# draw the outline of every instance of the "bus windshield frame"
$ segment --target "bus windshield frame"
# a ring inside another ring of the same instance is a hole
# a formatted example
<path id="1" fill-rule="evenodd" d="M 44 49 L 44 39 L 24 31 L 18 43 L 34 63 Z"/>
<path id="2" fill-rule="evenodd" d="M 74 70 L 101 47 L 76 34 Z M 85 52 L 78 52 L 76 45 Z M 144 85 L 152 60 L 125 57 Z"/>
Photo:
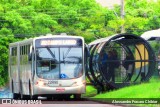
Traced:
<path id="1" fill-rule="evenodd" d="M 46 39 L 41 39 L 36 40 L 36 55 L 35 53 L 36 59 L 36 75 L 40 78 L 50 80 L 70 79 L 73 79 L 81 77 L 83 74 L 83 65 L 84 67 L 83 60 L 83 50 L 82 39 L 62 39 L 64 42 L 64 40 L 68 40 L 70 42 L 74 41 L 73 42 L 75 43 L 68 44 L 70 43 L 65 43 L 68 45 L 61 44 L 63 45 L 52 43 L 49 40 L 48 38 Z M 44 41 L 46 40 L 50 42 L 45 44 L 45 46 L 44 46 L 40 44 L 42 40 Z M 60 38 L 55 40 L 59 40 L 60 42 Z M 50 43 L 52 44 L 50 46 Z"/>

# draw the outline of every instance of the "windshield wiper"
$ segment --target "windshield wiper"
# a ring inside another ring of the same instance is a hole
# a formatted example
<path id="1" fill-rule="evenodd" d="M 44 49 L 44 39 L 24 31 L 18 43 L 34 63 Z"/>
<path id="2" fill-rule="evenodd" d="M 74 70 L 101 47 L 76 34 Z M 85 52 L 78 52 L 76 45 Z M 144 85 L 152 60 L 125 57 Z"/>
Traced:
<path id="1" fill-rule="evenodd" d="M 53 54 L 49 47 L 46 47 L 49 52 L 54 59 L 55 59 L 55 54 Z"/>
<path id="2" fill-rule="evenodd" d="M 65 56 L 63 52 L 63 60 L 66 58 L 69 53 L 71 49 L 71 47 L 70 47 L 65 54 Z"/>

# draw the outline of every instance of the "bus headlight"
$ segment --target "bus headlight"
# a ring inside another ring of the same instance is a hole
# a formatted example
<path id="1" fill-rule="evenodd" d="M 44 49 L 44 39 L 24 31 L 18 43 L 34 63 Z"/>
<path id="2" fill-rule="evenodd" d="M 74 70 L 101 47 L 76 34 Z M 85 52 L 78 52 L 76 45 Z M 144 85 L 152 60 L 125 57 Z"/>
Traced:
<path id="1" fill-rule="evenodd" d="M 37 80 L 36 85 L 40 86 L 44 86 L 46 84 L 42 81 L 38 81 Z"/>
<path id="2" fill-rule="evenodd" d="M 72 86 L 79 86 L 84 84 L 85 86 L 86 82 L 87 81 L 77 81 L 73 83 Z"/>

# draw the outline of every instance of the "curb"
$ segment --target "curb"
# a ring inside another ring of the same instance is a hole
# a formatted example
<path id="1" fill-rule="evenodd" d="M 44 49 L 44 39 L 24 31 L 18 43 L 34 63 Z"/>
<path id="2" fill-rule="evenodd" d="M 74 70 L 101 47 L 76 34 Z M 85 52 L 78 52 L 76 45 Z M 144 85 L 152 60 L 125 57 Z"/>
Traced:
<path id="1" fill-rule="evenodd" d="M 86 100 L 91 101 L 97 102 L 103 104 L 110 104 L 116 106 L 129 107 L 140 107 L 133 104 L 116 104 L 110 103 L 106 101 L 93 100 L 89 98 L 85 98 Z"/>

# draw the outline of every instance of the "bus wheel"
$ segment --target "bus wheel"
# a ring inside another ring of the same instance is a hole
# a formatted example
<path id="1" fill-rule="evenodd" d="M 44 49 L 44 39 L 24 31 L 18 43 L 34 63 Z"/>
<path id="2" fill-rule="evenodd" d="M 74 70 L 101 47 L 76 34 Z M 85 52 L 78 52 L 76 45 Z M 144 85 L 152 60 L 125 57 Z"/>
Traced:
<path id="1" fill-rule="evenodd" d="M 68 100 L 69 102 L 71 95 L 69 94 L 64 94 L 64 100 Z"/>
<path id="2" fill-rule="evenodd" d="M 33 95 L 31 89 L 32 91 L 32 89 L 30 81 L 29 82 L 29 99 L 33 99 Z"/>
<path id="3" fill-rule="evenodd" d="M 80 100 L 81 98 L 81 94 L 74 94 L 74 99 L 76 100 Z"/>
<path id="4" fill-rule="evenodd" d="M 19 94 L 15 93 L 14 94 L 14 89 L 13 80 L 12 82 L 12 87 L 13 99 L 18 99 L 19 98 Z"/>
<path id="5" fill-rule="evenodd" d="M 47 100 L 53 100 L 53 99 L 52 95 L 47 95 Z"/>
<path id="6" fill-rule="evenodd" d="M 13 99 L 18 99 L 19 98 L 19 94 L 15 93 L 13 93 Z"/>
<path id="7" fill-rule="evenodd" d="M 20 80 L 20 88 L 21 92 L 20 90 L 20 97 L 22 101 L 24 99 L 23 92 L 22 82 Z"/>
<path id="8" fill-rule="evenodd" d="M 31 85 L 29 80 L 29 95 L 21 95 L 21 97 L 22 99 L 27 100 L 34 99 L 32 98 Z M 21 90 L 22 90 L 22 94 L 23 92 L 23 86 Z"/>
<path id="9" fill-rule="evenodd" d="M 30 100 L 30 96 L 28 95 L 23 95 L 23 99 L 26 100 Z"/>
<path id="10" fill-rule="evenodd" d="M 33 95 L 32 98 L 33 100 L 37 100 L 38 98 L 38 96 L 37 95 Z"/>

